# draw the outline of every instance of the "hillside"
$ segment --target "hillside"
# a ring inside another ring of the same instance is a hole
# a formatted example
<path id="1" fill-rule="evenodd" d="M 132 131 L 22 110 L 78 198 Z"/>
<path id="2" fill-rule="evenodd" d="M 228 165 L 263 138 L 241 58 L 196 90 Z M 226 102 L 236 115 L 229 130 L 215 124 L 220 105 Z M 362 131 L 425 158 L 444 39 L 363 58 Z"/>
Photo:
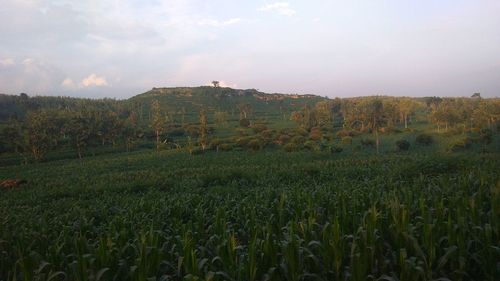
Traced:
<path id="1" fill-rule="evenodd" d="M 202 109 L 206 110 L 210 114 L 216 111 L 223 111 L 229 113 L 231 119 L 237 119 L 240 106 L 249 105 L 249 114 L 256 118 L 269 120 L 274 119 L 282 119 L 283 114 L 289 114 L 291 111 L 300 109 L 306 104 L 313 105 L 317 102 L 326 99 L 321 97 L 313 95 L 299 95 L 269 94 L 250 89 L 245 90 L 228 88 L 217 88 L 204 86 L 202 87 L 155 88 L 145 93 L 133 97 L 125 101 L 128 107 L 137 109 L 138 106 L 143 116 L 147 115 L 153 100 L 158 100 L 164 110 L 172 114 L 174 119 L 179 116 L 185 114 L 186 121 L 192 122 L 197 120 L 199 111 Z"/>

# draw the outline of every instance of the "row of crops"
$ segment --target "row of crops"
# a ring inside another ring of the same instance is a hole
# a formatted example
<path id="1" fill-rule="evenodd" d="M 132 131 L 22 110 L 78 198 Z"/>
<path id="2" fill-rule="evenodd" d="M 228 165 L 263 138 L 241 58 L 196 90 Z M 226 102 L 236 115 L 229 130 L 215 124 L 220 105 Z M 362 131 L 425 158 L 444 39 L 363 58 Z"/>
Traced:
<path id="1" fill-rule="evenodd" d="M 22 190 L 0 191 L 0 280 L 297 280 L 500 280 L 500 189 L 498 169 L 500 160 L 497 154 L 463 154 L 434 156 L 398 155 L 340 158 L 325 154 L 268 152 L 252 154 L 240 152 L 194 156 L 172 152 L 158 154 L 141 153 L 52 162 L 19 167 L 0 167 L 0 177 L 24 177 L 30 182 Z"/>

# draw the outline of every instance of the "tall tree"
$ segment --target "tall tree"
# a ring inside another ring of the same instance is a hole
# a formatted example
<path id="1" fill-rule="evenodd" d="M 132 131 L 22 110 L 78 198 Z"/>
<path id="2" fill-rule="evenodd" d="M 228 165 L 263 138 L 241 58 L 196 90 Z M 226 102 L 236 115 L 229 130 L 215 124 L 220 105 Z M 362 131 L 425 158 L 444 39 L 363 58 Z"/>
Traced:
<path id="1" fill-rule="evenodd" d="M 156 150 L 159 151 L 161 143 L 161 138 L 160 140 L 161 135 L 165 128 L 165 118 L 160 106 L 160 104 L 158 100 L 154 100 L 152 103 L 151 109 L 152 117 L 152 121 L 151 125 L 154 131 L 156 138 Z"/>
<path id="2" fill-rule="evenodd" d="M 206 148 L 209 142 L 208 137 L 208 119 L 206 113 L 206 112 L 203 108 L 200 112 L 199 117 L 200 126 L 199 127 L 199 143 L 201 146 L 203 151 Z"/>
<path id="3" fill-rule="evenodd" d="M 374 98 L 369 101 L 367 108 L 367 113 L 366 117 L 368 118 L 367 121 L 368 125 L 376 137 L 376 145 L 377 155 L 379 152 L 379 147 L 380 143 L 379 134 L 379 129 L 384 125 L 386 121 L 384 117 L 384 110 L 382 101 L 378 98 Z"/>

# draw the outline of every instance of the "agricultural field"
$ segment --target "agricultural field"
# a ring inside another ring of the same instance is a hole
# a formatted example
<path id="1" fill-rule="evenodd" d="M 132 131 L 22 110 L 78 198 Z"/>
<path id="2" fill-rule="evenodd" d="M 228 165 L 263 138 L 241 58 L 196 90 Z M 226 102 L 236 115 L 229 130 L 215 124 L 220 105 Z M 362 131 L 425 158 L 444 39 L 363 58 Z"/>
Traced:
<path id="1" fill-rule="evenodd" d="M 29 182 L 20 188 L 0 191 L 0 280 L 389 280 L 500 280 L 500 156 L 494 148 L 489 152 L 438 152 L 376 153 L 285 152 L 281 150 L 209 152 L 199 155 L 191 155 L 184 151 L 169 150 L 156 152 L 149 150 L 98 155 L 81 159 L 66 159 L 0 167 L 0 178 L 22 178 Z"/>

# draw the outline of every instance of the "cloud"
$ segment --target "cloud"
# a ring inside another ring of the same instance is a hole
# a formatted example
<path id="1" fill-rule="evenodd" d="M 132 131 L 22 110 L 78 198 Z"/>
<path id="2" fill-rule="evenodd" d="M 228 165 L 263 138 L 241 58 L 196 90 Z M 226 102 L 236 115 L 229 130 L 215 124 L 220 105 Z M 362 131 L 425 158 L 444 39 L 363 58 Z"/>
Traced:
<path id="1" fill-rule="evenodd" d="M 0 60 L 0 92 L 11 93 L 28 92 L 36 94 L 52 92 L 57 89 L 63 76 L 62 71 L 54 65 L 48 62 L 33 58 L 27 58 L 18 60 L 22 63 L 16 63 L 16 60 L 8 58 Z"/>
<path id="2" fill-rule="evenodd" d="M 110 86 L 104 77 L 100 77 L 93 73 L 94 74 L 91 74 L 87 77 L 83 79 L 81 83 L 84 87 L 99 86 Z"/>
<path id="3" fill-rule="evenodd" d="M 7 58 L 5 59 L 0 59 L 0 66 L 10 66 L 15 65 L 15 61 L 11 58 Z"/>
<path id="4" fill-rule="evenodd" d="M 203 26 L 216 27 L 220 27 L 232 25 L 240 22 L 242 20 L 239 18 L 231 18 L 231 19 L 223 21 L 220 21 L 212 19 L 199 20 L 196 25 Z"/>
<path id="5" fill-rule="evenodd" d="M 275 2 L 277 3 L 269 4 L 265 5 L 259 8 L 258 11 L 270 12 L 274 12 L 280 14 L 278 15 L 290 16 L 294 16 L 297 12 L 291 8 L 290 9 L 290 4 L 287 2 Z"/>
<path id="6" fill-rule="evenodd" d="M 105 77 L 101 77 L 93 73 L 87 77 L 83 79 L 78 83 L 74 82 L 71 78 L 67 78 L 62 81 L 61 84 L 62 87 L 69 90 L 83 89 L 84 88 L 97 87 L 110 86 Z"/>

